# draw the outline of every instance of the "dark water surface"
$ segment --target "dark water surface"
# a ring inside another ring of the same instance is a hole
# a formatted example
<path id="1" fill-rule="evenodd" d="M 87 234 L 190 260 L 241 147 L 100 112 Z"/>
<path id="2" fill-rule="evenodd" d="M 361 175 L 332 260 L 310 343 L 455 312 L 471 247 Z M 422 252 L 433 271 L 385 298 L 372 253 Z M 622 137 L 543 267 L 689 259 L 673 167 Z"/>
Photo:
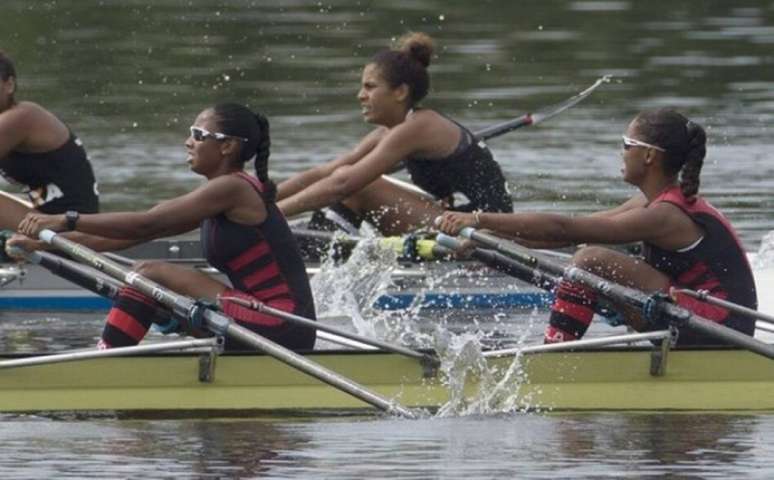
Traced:
<path id="1" fill-rule="evenodd" d="M 272 175 L 279 180 L 350 148 L 369 128 L 361 122 L 355 97 L 362 65 L 374 51 L 409 29 L 426 31 L 436 38 L 439 48 L 432 67 L 433 89 L 426 103 L 477 129 L 559 101 L 586 87 L 604 73 L 617 78 L 580 105 L 539 127 L 512 133 L 489 142 L 512 184 L 518 209 L 587 212 L 623 201 L 633 191 L 620 180 L 620 135 L 631 117 L 642 109 L 673 105 L 707 127 L 711 143 L 702 180 L 703 193 L 732 219 L 749 250 L 756 250 L 763 234 L 774 229 L 774 134 L 774 1 L 706 1 L 404 1 L 206 1 L 72 0 L 48 1 L 4 0 L 0 1 L 0 47 L 16 58 L 21 98 L 37 101 L 61 116 L 83 138 L 95 166 L 106 210 L 145 208 L 194 187 L 200 180 L 186 168 L 183 142 L 195 114 L 211 103 L 225 99 L 242 101 L 266 113 L 272 121 Z M 771 478 L 774 418 L 769 415 L 607 413 L 603 414 L 518 414 L 405 421 L 381 418 L 234 420 L 75 420 L 0 416 L 0 478 L 508 478 L 624 477 Z M 99 318 L 79 320 L 65 316 L 16 322 L 2 313 L 4 343 L 69 348 L 64 331 L 78 330 L 89 343 L 98 334 Z"/>

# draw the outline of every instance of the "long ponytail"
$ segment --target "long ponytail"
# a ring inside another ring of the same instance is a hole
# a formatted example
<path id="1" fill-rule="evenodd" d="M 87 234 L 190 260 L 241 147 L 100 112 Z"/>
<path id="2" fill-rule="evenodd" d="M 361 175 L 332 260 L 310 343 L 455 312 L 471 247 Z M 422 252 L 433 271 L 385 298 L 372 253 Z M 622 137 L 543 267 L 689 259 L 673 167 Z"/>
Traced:
<path id="1" fill-rule="evenodd" d="M 244 163 L 254 158 L 254 166 L 257 178 L 263 183 L 263 194 L 266 201 L 271 202 L 276 200 L 277 186 L 268 176 L 268 163 L 271 145 L 268 120 L 264 115 L 252 111 L 243 105 L 234 103 L 222 103 L 216 105 L 213 109 L 217 118 L 218 125 L 222 133 L 246 139 L 247 141 L 242 143 L 240 153 L 240 162 Z"/>

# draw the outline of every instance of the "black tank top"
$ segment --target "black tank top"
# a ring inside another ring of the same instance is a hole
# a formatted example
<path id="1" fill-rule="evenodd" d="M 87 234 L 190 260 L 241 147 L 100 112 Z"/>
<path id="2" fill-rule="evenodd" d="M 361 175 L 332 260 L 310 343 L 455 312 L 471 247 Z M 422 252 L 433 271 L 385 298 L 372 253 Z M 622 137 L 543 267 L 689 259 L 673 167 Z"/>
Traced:
<path id="1" fill-rule="evenodd" d="M 299 248 L 284 216 L 273 202 L 265 202 L 268 215 L 264 222 L 259 225 L 245 225 L 230 221 L 223 213 L 213 218 L 205 219 L 200 226 L 200 236 L 203 253 L 208 262 L 227 276 L 235 289 L 250 294 L 265 303 L 278 299 L 289 299 L 296 303 L 292 313 L 311 319 L 316 318 L 313 299 L 309 282 Z M 235 174 L 248 182 L 263 199 L 262 185 L 259 181 L 243 172 Z"/>
<path id="2" fill-rule="evenodd" d="M 10 182 L 24 185 L 29 199 L 38 211 L 50 214 L 62 213 L 68 210 L 76 210 L 82 213 L 98 213 L 99 203 L 97 185 L 94 174 L 86 153 L 79 139 L 71 133 L 69 139 L 60 147 L 52 151 L 40 153 L 26 153 L 14 151 L 0 161 L 0 173 Z"/>
<path id="3" fill-rule="evenodd" d="M 406 166 L 413 183 L 439 199 L 447 199 L 455 193 L 461 193 L 470 201 L 466 204 L 452 206 L 453 210 L 462 211 L 513 212 L 512 198 L 508 191 L 506 181 L 499 165 L 494 159 L 489 149 L 482 142 L 475 142 L 474 135 L 466 128 L 452 119 L 448 119 L 460 127 L 462 133 L 460 141 L 455 151 L 445 158 L 434 159 L 418 158 L 410 158 L 406 160 Z"/>

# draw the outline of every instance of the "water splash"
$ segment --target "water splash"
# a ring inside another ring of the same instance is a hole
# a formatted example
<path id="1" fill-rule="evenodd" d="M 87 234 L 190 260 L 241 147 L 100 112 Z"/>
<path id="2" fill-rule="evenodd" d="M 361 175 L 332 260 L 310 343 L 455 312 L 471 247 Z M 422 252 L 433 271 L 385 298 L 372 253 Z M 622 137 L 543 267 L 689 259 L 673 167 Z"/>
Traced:
<path id="1" fill-rule="evenodd" d="M 771 231 L 763 236 L 759 249 L 752 259 L 751 264 L 752 268 L 756 270 L 761 270 L 774 267 L 774 231 Z"/>
<path id="2" fill-rule="evenodd" d="M 492 361 L 483 356 L 482 346 L 487 337 L 486 332 L 480 330 L 456 335 L 446 331 L 437 331 L 435 348 L 441 360 L 441 372 L 449 390 L 449 401 L 440 407 L 436 416 L 441 417 L 477 415 L 487 415 L 528 411 L 533 409 L 532 400 L 522 392 L 522 387 L 528 380 L 521 354 L 514 355 L 510 360 Z M 522 332 L 516 343 L 523 346 L 533 326 L 537 311 L 530 315 L 528 325 Z"/>

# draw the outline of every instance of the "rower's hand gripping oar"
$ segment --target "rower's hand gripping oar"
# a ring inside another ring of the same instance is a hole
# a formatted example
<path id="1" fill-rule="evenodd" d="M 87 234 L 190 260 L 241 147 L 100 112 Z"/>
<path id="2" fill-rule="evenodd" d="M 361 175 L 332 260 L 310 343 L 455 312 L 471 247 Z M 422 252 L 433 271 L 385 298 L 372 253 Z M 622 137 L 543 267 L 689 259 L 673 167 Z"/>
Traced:
<path id="1" fill-rule="evenodd" d="M 713 322 L 669 301 L 668 297 L 659 294 L 649 295 L 641 291 L 615 283 L 574 266 L 564 267 L 546 259 L 539 259 L 528 253 L 528 249 L 511 243 L 507 248 L 505 242 L 495 237 L 482 233 L 471 227 L 467 227 L 460 230 L 460 235 L 503 253 L 518 261 L 538 266 L 551 273 L 562 275 L 565 279 L 577 282 L 589 287 L 612 301 L 633 306 L 640 309 L 647 320 L 656 323 L 661 318 L 667 318 L 670 324 L 678 328 L 688 328 L 733 345 L 744 348 L 774 360 L 774 346 L 760 341 L 738 331 Z"/>
<path id="2" fill-rule="evenodd" d="M 410 418 L 416 418 L 416 413 L 371 391 L 353 381 L 307 359 L 235 323 L 232 319 L 185 296 L 177 294 L 82 245 L 67 239 L 50 230 L 44 229 L 39 234 L 39 239 L 52 245 L 96 269 L 139 290 L 175 312 L 200 321 L 204 327 L 216 334 L 230 338 L 251 346 L 300 371 L 320 380 L 377 408 Z"/>

